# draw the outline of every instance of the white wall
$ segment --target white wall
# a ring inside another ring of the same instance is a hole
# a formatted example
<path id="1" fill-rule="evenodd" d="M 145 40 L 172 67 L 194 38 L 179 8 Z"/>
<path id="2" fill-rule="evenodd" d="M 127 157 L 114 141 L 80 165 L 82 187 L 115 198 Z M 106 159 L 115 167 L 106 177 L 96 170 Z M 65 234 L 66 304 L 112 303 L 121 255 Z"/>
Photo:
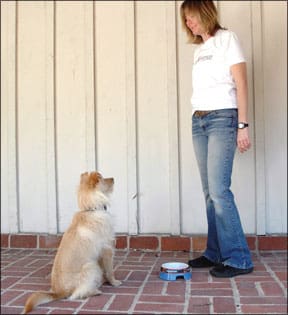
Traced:
<path id="1" fill-rule="evenodd" d="M 117 233 L 205 234 L 207 230 L 203 196 L 191 138 L 191 68 L 194 46 L 186 44 L 186 36 L 180 25 L 179 7 L 182 1 L 59 1 L 53 2 L 47 1 L 1 2 L 1 233 L 28 232 L 58 233 L 65 230 L 77 208 L 76 193 L 79 177 L 82 172 L 98 169 L 103 175 L 116 178 L 111 210 Z M 221 24 L 236 32 L 243 45 L 248 67 L 250 132 L 253 143 L 252 149 L 244 154 L 236 153 L 232 185 L 246 234 L 287 233 L 287 89 L 287 5 L 285 1 L 217 1 Z"/>
<path id="2" fill-rule="evenodd" d="M 265 1 L 263 7 L 263 62 L 265 66 L 263 68 L 263 103 L 265 119 L 264 129 L 265 145 L 265 168 L 266 210 L 266 231 L 271 233 L 287 231 L 287 2 Z M 286 29 L 286 33 L 281 31 Z"/>

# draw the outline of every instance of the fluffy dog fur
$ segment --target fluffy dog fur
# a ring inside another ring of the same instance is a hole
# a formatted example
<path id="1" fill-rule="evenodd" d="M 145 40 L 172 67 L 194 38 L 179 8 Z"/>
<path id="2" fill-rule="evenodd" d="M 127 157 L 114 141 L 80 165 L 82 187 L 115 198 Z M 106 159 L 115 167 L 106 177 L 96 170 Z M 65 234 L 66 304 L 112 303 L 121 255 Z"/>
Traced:
<path id="1" fill-rule="evenodd" d="M 34 292 L 27 300 L 22 314 L 30 312 L 36 306 L 47 302 L 64 298 L 78 299 L 101 294 L 99 287 L 107 280 L 112 286 L 118 286 L 122 283 L 114 278 L 113 269 L 114 235 L 109 214 L 105 211 L 109 201 L 109 194 L 113 191 L 114 179 L 112 178 L 105 179 L 97 172 L 85 173 L 81 174 L 80 185 L 78 191 L 78 202 L 80 211 L 75 214 L 70 226 L 63 236 L 55 258 L 51 276 L 51 292 Z"/>

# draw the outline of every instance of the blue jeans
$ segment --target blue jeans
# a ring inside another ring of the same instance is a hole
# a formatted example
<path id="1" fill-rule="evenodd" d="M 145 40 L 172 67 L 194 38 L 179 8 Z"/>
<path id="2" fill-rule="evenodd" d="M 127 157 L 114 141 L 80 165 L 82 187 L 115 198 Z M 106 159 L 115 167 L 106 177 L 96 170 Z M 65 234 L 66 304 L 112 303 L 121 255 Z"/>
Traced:
<path id="1" fill-rule="evenodd" d="M 237 132 L 238 116 L 237 109 L 224 109 L 213 111 L 206 115 L 201 117 L 192 116 L 192 127 L 193 143 L 200 174 L 206 205 L 206 210 L 208 225 L 208 230 L 207 247 L 203 255 L 211 261 L 218 262 L 237 268 L 244 269 L 253 267 L 250 253 L 242 227 L 238 211 L 235 203 L 233 194 L 230 189 L 233 163 L 237 142 Z"/>

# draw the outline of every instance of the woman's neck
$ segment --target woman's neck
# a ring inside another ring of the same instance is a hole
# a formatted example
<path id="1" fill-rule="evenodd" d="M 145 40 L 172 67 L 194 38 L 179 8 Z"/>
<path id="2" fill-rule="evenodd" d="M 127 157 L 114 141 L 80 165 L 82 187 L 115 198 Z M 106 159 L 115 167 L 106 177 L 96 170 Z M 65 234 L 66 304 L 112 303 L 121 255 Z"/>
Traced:
<path id="1" fill-rule="evenodd" d="M 204 42 L 205 42 L 212 36 L 210 34 L 206 33 L 204 34 L 201 35 L 201 36 Z"/>

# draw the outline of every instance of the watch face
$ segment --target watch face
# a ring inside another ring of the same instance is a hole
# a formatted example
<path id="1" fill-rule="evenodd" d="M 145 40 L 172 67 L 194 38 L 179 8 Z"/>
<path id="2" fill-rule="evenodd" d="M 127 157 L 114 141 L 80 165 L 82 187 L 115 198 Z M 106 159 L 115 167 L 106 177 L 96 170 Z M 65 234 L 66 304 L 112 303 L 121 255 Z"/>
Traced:
<path id="1" fill-rule="evenodd" d="M 239 124 L 238 122 L 238 129 L 245 129 L 243 128 L 248 127 L 248 123 L 244 123 L 240 122 Z"/>

